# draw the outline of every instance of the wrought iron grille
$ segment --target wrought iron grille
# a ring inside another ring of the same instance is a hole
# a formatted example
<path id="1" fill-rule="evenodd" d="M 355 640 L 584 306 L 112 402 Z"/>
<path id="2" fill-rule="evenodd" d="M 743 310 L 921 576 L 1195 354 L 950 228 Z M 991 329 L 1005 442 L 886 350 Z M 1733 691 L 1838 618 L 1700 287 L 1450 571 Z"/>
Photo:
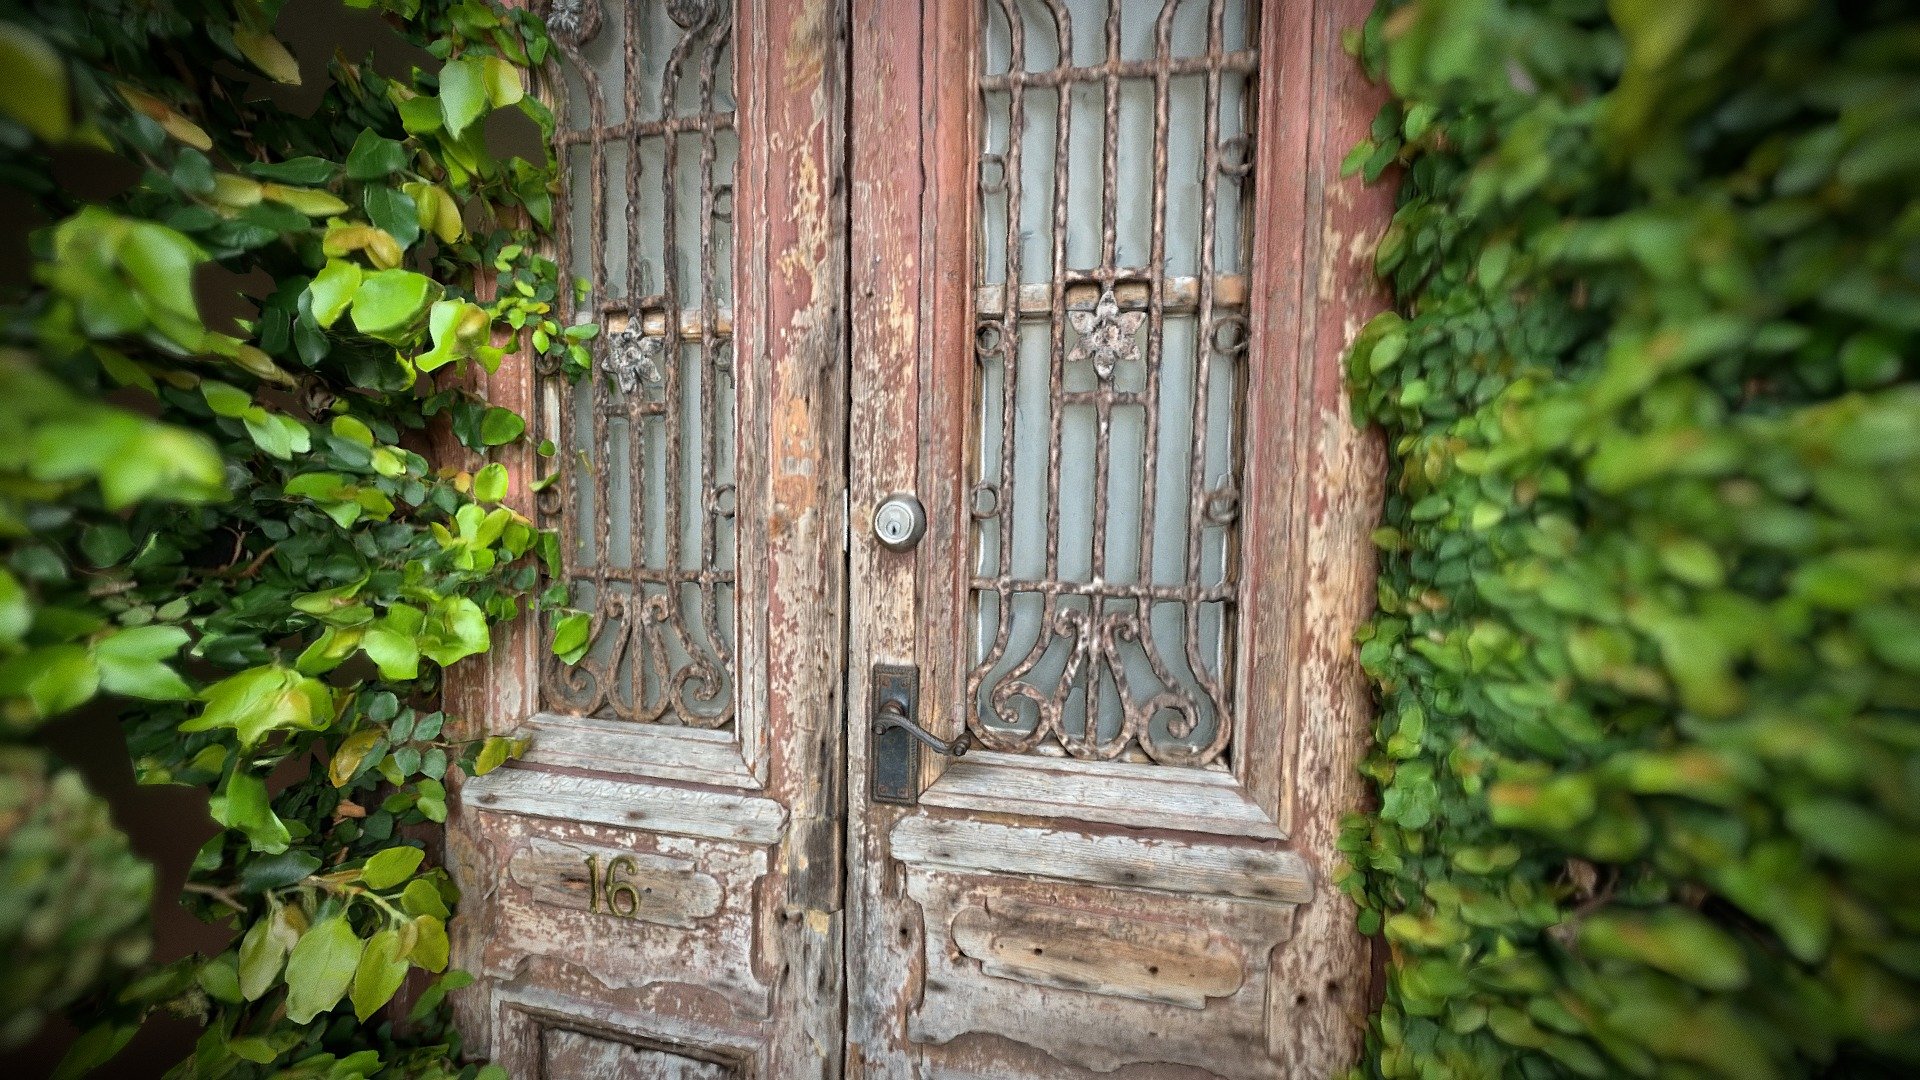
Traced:
<path id="1" fill-rule="evenodd" d="M 1006 751 L 1224 768 L 1232 737 L 1231 656 L 1237 576 L 1241 416 L 1248 336 L 1246 302 L 1257 15 L 1250 0 L 985 0 L 977 91 L 981 109 L 975 309 L 977 478 L 973 491 L 975 661 L 967 683 L 969 727 L 985 746 Z"/>
<path id="2" fill-rule="evenodd" d="M 562 61 L 554 78 L 566 213 L 557 230 L 563 266 L 587 283 L 568 317 L 601 326 L 592 376 L 572 385 L 556 366 L 542 367 L 540 432 L 565 454 L 561 483 L 544 493 L 540 511 L 569 541 L 565 573 L 576 604 L 592 612 L 595 637 L 589 653 L 575 666 L 553 663 L 541 685 L 546 707 L 561 712 L 711 728 L 731 725 L 734 716 L 735 494 L 734 480 L 736 376 L 732 352 L 732 178 L 737 157 L 731 5 L 724 0 L 634 0 L 602 10 L 599 0 L 553 0 L 547 15 Z"/>

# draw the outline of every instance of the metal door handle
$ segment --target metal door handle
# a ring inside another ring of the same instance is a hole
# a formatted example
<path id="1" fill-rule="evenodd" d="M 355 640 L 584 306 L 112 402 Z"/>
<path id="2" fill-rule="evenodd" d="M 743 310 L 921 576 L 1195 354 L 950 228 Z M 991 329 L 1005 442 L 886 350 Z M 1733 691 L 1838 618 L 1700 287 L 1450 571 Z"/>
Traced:
<path id="1" fill-rule="evenodd" d="M 873 720 L 873 732 L 878 735 L 890 728 L 898 728 L 937 753 L 955 757 L 964 756 L 972 743 L 971 732 L 965 729 L 951 742 L 939 738 L 926 730 L 909 718 L 899 704 L 893 701 L 887 701 L 881 705 Z"/>

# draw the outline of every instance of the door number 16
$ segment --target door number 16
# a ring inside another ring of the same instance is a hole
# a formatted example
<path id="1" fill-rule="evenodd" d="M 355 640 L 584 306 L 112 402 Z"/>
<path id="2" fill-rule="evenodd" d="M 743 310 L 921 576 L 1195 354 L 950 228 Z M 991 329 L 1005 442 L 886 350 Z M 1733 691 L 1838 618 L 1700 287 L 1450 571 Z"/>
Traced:
<path id="1" fill-rule="evenodd" d="M 609 860 L 602 874 L 598 855 L 590 855 L 585 860 L 588 872 L 588 912 L 594 914 L 607 914 L 621 918 L 633 918 L 639 910 L 641 890 L 636 888 L 630 881 L 623 880 L 623 875 L 637 874 L 638 866 L 634 859 L 627 856 L 619 856 Z"/>

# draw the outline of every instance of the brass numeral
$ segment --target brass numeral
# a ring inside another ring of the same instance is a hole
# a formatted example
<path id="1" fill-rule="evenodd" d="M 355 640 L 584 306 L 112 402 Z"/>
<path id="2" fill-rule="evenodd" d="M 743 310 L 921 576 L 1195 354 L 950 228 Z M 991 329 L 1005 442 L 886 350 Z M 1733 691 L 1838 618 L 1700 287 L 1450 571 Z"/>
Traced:
<path id="1" fill-rule="evenodd" d="M 603 875 L 600 868 L 598 856 L 590 854 L 585 860 L 588 872 L 588 912 L 594 914 L 607 914 L 620 918 L 633 918 L 637 914 L 640 902 L 640 892 L 631 882 L 621 879 L 621 875 L 637 873 L 638 867 L 635 860 L 627 856 L 619 856 L 609 861 Z"/>

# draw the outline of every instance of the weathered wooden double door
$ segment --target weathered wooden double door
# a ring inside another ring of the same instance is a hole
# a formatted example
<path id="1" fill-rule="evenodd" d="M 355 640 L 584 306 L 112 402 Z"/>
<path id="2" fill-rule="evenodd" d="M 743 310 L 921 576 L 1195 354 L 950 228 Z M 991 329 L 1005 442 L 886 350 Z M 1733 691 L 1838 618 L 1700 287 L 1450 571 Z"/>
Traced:
<path id="1" fill-rule="evenodd" d="M 1383 197 L 1337 178 L 1338 161 L 1365 130 L 1373 100 L 1339 40 L 1364 14 L 1357 0 L 550 0 L 559 58 L 545 80 L 565 173 L 556 256 L 581 282 L 567 317 L 600 327 L 586 378 L 527 362 L 492 377 L 491 393 L 533 416 L 534 443 L 517 467 L 526 511 L 563 531 L 573 604 L 593 614 L 592 647 L 567 665 L 531 626 L 456 682 L 454 708 L 532 741 L 524 760 L 463 784 L 448 846 L 463 892 L 458 958 L 480 978 L 460 1003 L 469 1043 L 524 1078 L 1328 1076 L 1356 1052 L 1369 981 L 1367 954 L 1334 878 L 1337 817 L 1360 798 L 1352 767 L 1367 721 L 1350 635 L 1372 601 L 1366 537 L 1380 477 L 1376 451 L 1346 420 L 1339 354 L 1372 302 L 1368 262 Z"/>

